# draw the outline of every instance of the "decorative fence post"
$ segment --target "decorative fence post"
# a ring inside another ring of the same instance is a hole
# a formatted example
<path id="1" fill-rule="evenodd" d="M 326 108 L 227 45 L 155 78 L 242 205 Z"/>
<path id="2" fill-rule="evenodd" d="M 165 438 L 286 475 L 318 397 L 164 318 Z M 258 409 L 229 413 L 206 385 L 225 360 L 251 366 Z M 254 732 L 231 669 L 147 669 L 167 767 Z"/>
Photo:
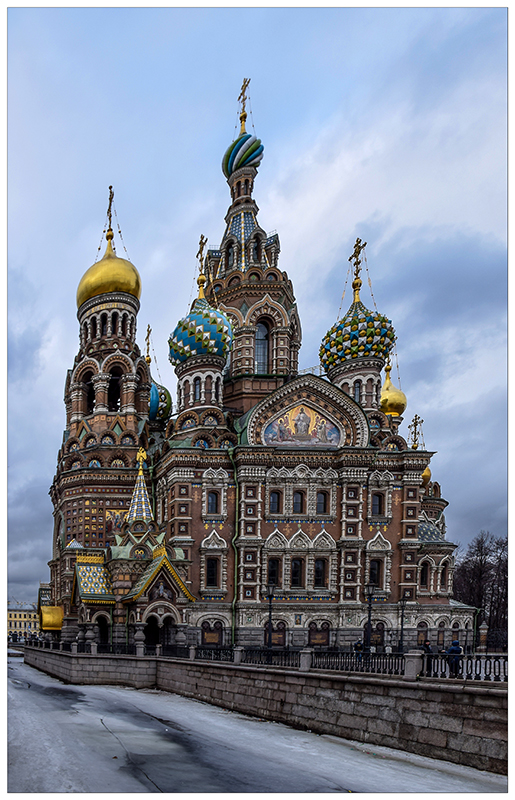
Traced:
<path id="1" fill-rule="evenodd" d="M 195 645 L 191 645 L 189 648 L 189 659 L 191 660 L 195 660 L 196 652 L 196 647 Z"/>
<path id="2" fill-rule="evenodd" d="M 479 626 L 479 635 L 480 633 L 479 641 L 479 645 L 477 649 L 477 653 L 486 653 L 487 649 L 488 625 L 485 621 Z"/>
<path id="3" fill-rule="evenodd" d="M 312 655 L 313 651 L 309 648 L 305 648 L 300 651 L 300 656 L 299 671 L 309 671 L 311 667 L 312 661 Z"/>
<path id="4" fill-rule="evenodd" d="M 240 664 L 241 664 L 244 647 L 242 646 L 236 646 L 233 648 L 234 658 L 233 662 L 235 665 Z"/>
<path id="5" fill-rule="evenodd" d="M 411 651 L 406 653 L 404 657 L 405 661 L 404 680 L 415 681 L 422 670 L 422 663 L 423 659 L 422 652 L 418 651 Z"/>

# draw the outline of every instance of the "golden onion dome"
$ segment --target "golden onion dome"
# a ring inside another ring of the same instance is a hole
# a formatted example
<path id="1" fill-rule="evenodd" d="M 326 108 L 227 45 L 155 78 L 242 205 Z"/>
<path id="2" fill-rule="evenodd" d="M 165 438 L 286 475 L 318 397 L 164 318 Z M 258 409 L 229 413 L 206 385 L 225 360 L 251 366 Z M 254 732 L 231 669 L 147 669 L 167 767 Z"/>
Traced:
<path id="1" fill-rule="evenodd" d="M 429 482 L 431 478 L 431 471 L 428 465 L 423 472 L 421 478 L 422 476 L 422 486 L 425 487 Z"/>
<path id="2" fill-rule="evenodd" d="M 137 269 L 131 262 L 116 255 L 112 246 L 113 232 L 110 227 L 106 233 L 107 245 L 103 258 L 88 269 L 82 277 L 77 290 L 77 305 L 78 309 L 86 301 L 91 298 L 105 293 L 116 292 L 123 292 L 131 295 L 139 299 L 141 295 L 141 279 Z"/>
<path id="3" fill-rule="evenodd" d="M 404 393 L 393 385 L 390 378 L 391 365 L 387 364 L 385 368 L 386 376 L 381 393 L 380 408 L 383 413 L 392 416 L 400 416 L 405 410 L 407 406 L 407 400 Z"/>

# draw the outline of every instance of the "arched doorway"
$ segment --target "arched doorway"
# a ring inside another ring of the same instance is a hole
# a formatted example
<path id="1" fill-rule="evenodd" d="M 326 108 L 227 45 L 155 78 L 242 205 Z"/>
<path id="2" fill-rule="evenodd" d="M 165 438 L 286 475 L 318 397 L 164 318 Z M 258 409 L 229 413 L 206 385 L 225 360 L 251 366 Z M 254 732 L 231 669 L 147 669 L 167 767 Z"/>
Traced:
<path id="1" fill-rule="evenodd" d="M 175 621 L 171 616 L 167 616 L 164 620 L 163 625 L 161 629 L 161 635 L 162 639 L 161 643 L 165 646 L 175 644 L 176 640 L 176 625 Z"/>
<path id="2" fill-rule="evenodd" d="M 157 617 L 151 614 L 147 620 L 146 626 L 144 630 L 145 640 L 146 645 L 154 646 L 160 643 L 160 630 Z"/>
<path id="3" fill-rule="evenodd" d="M 110 627 L 108 619 L 103 615 L 97 616 L 96 622 L 98 629 L 98 641 L 99 645 L 105 645 L 109 644 L 110 638 Z"/>

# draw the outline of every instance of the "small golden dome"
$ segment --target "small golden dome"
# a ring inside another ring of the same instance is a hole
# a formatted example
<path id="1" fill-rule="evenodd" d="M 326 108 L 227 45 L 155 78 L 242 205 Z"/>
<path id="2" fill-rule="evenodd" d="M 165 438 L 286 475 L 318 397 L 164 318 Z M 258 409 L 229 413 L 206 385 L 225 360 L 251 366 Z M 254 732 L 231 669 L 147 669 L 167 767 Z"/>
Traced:
<path id="1" fill-rule="evenodd" d="M 387 364 L 385 368 L 386 377 L 381 392 L 380 408 L 383 413 L 394 417 L 399 416 L 404 412 L 407 406 L 407 400 L 405 395 L 401 390 L 396 388 L 392 383 L 390 377 L 391 365 Z"/>
<path id="2" fill-rule="evenodd" d="M 421 478 L 422 476 L 422 486 L 425 487 L 429 482 L 431 478 L 431 471 L 428 465 L 423 472 Z"/>
<path id="3" fill-rule="evenodd" d="M 141 295 L 141 279 L 137 269 L 131 262 L 116 255 L 112 246 L 113 233 L 110 228 L 106 233 L 107 245 L 103 258 L 88 269 L 82 277 L 77 290 L 77 305 L 78 309 L 86 301 L 92 297 L 111 292 L 124 292 L 139 299 Z"/>

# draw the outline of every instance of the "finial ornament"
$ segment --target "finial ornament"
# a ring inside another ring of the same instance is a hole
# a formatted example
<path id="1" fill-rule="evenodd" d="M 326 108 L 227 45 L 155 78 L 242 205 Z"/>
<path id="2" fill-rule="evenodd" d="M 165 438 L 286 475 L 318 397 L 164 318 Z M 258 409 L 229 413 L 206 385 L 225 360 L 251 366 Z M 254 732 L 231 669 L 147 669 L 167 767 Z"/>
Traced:
<path id="1" fill-rule="evenodd" d="M 108 221 L 108 231 L 106 237 L 108 239 L 113 239 L 112 226 L 112 208 L 114 196 L 114 193 L 112 185 L 109 188 L 109 201 L 107 213 Z"/>
<path id="2" fill-rule="evenodd" d="M 199 262 L 199 276 L 197 280 L 197 283 L 199 287 L 199 299 L 205 299 L 204 286 L 206 282 L 206 278 L 203 271 L 204 267 L 204 258 L 203 254 L 205 246 L 208 240 L 201 234 L 199 242 L 199 249 L 196 256 Z"/>
<path id="3" fill-rule="evenodd" d="M 358 237 L 354 246 L 353 254 L 349 257 L 348 261 L 354 264 L 354 279 L 352 285 L 354 292 L 354 302 L 358 302 L 360 300 L 359 291 L 362 285 L 362 282 L 360 278 L 361 266 L 362 261 L 361 254 L 367 244 Z"/>
<path id="4" fill-rule="evenodd" d="M 151 364 L 150 349 L 150 343 L 151 327 L 148 323 L 146 336 L 145 338 L 147 349 L 147 351 L 145 359 L 147 364 Z"/>
<path id="5" fill-rule="evenodd" d="M 239 97 L 238 98 L 238 102 L 241 102 L 241 109 L 240 118 L 241 126 L 240 135 L 246 132 L 245 123 L 247 118 L 246 109 L 246 104 L 247 96 L 246 91 L 251 79 L 244 78 L 243 81 Z"/>
<path id="6" fill-rule="evenodd" d="M 412 442 L 411 449 L 415 450 L 418 449 L 419 443 L 419 439 L 422 433 L 421 430 L 421 426 L 424 420 L 420 418 L 416 413 L 411 423 L 408 427 L 411 433 Z"/>
<path id="7" fill-rule="evenodd" d="M 147 458 L 147 454 L 144 448 L 140 447 L 137 454 L 136 459 L 139 464 L 139 469 L 141 473 L 143 470 L 143 464 L 146 460 Z"/>

